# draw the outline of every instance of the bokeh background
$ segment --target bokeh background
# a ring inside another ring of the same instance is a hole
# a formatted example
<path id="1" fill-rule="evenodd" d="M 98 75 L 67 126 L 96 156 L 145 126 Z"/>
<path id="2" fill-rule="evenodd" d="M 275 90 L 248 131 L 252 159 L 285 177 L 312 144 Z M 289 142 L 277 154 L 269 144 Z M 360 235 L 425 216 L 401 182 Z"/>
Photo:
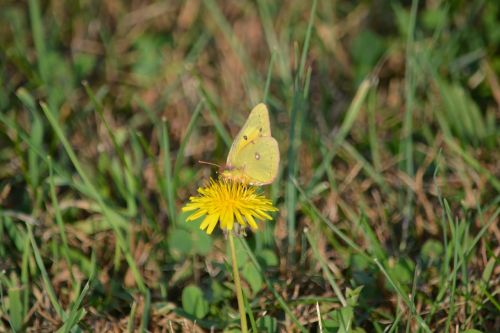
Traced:
<path id="1" fill-rule="evenodd" d="M 181 208 L 196 189 L 217 176 L 215 168 L 197 163 L 201 160 L 224 165 L 230 144 L 253 106 L 264 100 L 269 107 L 273 134 L 280 144 L 281 164 L 277 182 L 262 189 L 280 211 L 237 244 L 252 329 L 259 332 L 435 332 L 492 332 L 500 330 L 499 280 L 500 98 L 500 3 L 493 1 L 329 1 L 222 1 L 4 0 L 0 4 L 0 324 L 0 332 L 139 331 L 162 332 L 238 331 L 239 321 L 224 235 L 218 230 L 211 237 L 198 230 L 199 222 L 186 223 Z"/>

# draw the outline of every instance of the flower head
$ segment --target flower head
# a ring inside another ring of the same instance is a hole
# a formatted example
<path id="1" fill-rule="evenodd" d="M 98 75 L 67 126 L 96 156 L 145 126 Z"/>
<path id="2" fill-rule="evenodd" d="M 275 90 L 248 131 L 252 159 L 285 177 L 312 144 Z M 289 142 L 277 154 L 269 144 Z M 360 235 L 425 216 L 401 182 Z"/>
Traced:
<path id="1" fill-rule="evenodd" d="M 258 228 L 255 219 L 266 220 L 272 219 L 268 212 L 277 211 L 270 200 L 256 192 L 256 187 L 243 184 L 243 183 L 227 180 L 221 178 L 217 181 L 211 180 L 207 187 L 200 187 L 198 190 L 199 196 L 189 198 L 190 202 L 183 207 L 182 211 L 192 212 L 186 221 L 192 221 L 205 216 L 199 228 L 206 231 L 210 235 L 220 220 L 220 228 L 224 230 L 232 230 L 235 220 L 243 227 L 248 225 L 254 230 Z"/>

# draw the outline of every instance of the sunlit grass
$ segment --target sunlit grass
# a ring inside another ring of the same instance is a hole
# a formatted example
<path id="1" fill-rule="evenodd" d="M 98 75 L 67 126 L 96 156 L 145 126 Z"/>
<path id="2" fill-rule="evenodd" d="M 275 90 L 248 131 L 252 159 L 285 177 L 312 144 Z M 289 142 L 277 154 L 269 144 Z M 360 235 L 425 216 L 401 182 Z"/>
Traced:
<path id="1" fill-rule="evenodd" d="M 181 208 L 218 171 L 197 161 L 224 163 L 232 141 L 254 104 L 264 100 L 269 107 L 273 135 L 279 142 L 282 160 L 277 180 L 261 192 L 278 211 L 271 213 L 273 222 L 260 223 L 257 230 L 233 241 L 250 331 L 377 332 L 498 331 L 499 302 L 495 269 L 498 263 L 498 227 L 500 195 L 498 106 L 500 102 L 497 3 L 472 1 L 446 7 L 415 1 L 410 5 L 317 1 L 249 2 L 198 1 L 138 3 L 109 2 L 72 4 L 34 1 L 1 3 L 0 97 L 0 331 L 104 331 L 111 327 L 123 331 L 238 331 L 240 325 L 227 240 L 217 227 L 209 237 Z"/>

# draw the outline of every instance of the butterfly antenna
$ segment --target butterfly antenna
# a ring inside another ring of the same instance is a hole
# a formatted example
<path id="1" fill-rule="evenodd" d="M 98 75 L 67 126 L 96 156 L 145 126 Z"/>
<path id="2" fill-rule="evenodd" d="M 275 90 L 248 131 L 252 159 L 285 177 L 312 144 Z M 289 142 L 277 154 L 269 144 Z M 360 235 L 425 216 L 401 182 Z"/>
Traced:
<path id="1" fill-rule="evenodd" d="M 199 160 L 198 163 L 203 164 L 205 164 L 217 167 L 220 169 L 221 169 L 221 166 L 217 164 L 205 161 Z"/>

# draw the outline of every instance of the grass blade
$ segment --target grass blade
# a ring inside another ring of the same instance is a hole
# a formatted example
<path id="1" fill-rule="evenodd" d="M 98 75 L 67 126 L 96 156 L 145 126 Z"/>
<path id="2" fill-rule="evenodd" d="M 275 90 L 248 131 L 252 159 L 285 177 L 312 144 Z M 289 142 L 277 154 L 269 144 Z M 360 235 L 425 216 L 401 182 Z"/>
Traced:
<path id="1" fill-rule="evenodd" d="M 322 162 L 315 171 L 313 175 L 308 188 L 312 188 L 319 181 L 326 171 L 328 165 L 330 165 L 338 150 L 350 131 L 362 108 L 362 106 L 370 90 L 372 83 L 371 79 L 365 79 L 360 85 L 354 97 L 338 132 L 333 141 L 328 152 L 323 158 Z"/>
<path id="2" fill-rule="evenodd" d="M 330 284 L 343 307 L 347 307 L 347 302 L 345 299 L 330 270 L 325 259 L 321 255 L 318 250 L 316 246 L 316 241 L 312 237 L 308 229 L 305 229 L 304 232 L 316 259 L 320 264 L 325 275 L 326 275 L 327 279 Z"/>
<path id="3" fill-rule="evenodd" d="M 59 304 L 57 296 L 55 292 L 51 283 L 49 275 L 47 271 L 43 262 L 42 256 L 32 232 L 32 226 L 29 224 L 27 224 L 28 235 L 36 262 L 42 276 L 45 289 L 48 295 L 50 301 L 53 307 L 60 319 L 65 320 L 67 317 L 61 305 Z"/>
<path id="4" fill-rule="evenodd" d="M 67 263 L 68 267 L 70 267 L 69 271 L 73 284 L 77 283 L 73 274 L 72 264 L 69 254 L 70 253 L 67 238 L 63 220 L 56 194 L 53 176 L 52 162 L 50 156 L 48 160 L 49 170 L 49 180 L 50 194 L 55 215 L 56 222 L 59 229 L 59 233 L 62 241 L 62 252 L 65 259 Z"/>
<path id="5" fill-rule="evenodd" d="M 172 168 L 170 152 L 170 144 L 167 123 L 166 119 L 162 119 L 161 126 L 161 137 L 160 139 L 163 158 L 163 174 L 166 181 L 164 182 L 163 195 L 166 197 L 168 206 L 170 220 L 172 225 L 176 224 L 175 194 L 175 186 L 172 175 Z"/>
<path id="6" fill-rule="evenodd" d="M 96 200 L 106 218 L 114 230 L 118 245 L 125 255 L 128 264 L 133 273 L 135 281 L 142 292 L 146 291 L 146 287 L 125 239 L 121 230 L 122 227 L 127 225 L 127 222 L 116 212 L 108 208 L 103 199 L 98 192 L 83 169 L 76 155 L 70 145 L 57 121 L 52 114 L 46 104 L 42 103 L 41 106 L 46 116 L 66 151 L 75 168 L 82 179 L 85 188 L 95 201 Z"/>
<path id="7" fill-rule="evenodd" d="M 245 249 L 247 254 L 252 262 L 255 266 L 260 274 L 275 297 L 282 309 L 289 315 L 291 319 L 297 327 L 301 332 L 308 332 L 298 320 L 286 303 L 273 286 L 271 281 L 268 279 L 263 270 L 245 239 L 241 238 L 237 238 L 241 243 Z"/>
<path id="8" fill-rule="evenodd" d="M 176 181 L 176 185 L 178 181 L 179 172 L 182 166 L 185 156 L 185 149 L 193 131 L 196 125 L 200 114 L 205 104 L 203 100 L 201 100 L 196 107 L 190 120 L 185 133 L 182 140 L 180 144 L 179 150 L 178 150 L 176 159 L 173 173 L 173 177 Z"/>
<path id="9" fill-rule="evenodd" d="M 45 40 L 39 2 L 38 0 L 29 0 L 29 8 L 32 30 L 33 38 L 37 55 L 38 66 L 39 74 L 46 85 L 47 82 L 49 69 L 47 64 Z"/>

